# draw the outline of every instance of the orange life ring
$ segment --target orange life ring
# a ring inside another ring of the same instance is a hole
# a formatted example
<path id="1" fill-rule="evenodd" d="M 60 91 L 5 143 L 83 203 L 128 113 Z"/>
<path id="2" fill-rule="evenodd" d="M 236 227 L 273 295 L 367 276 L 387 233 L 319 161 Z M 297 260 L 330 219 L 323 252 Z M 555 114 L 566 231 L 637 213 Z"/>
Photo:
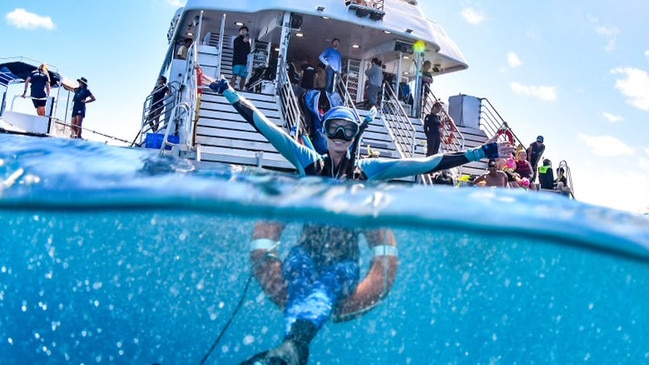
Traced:
<path id="1" fill-rule="evenodd" d="M 449 145 L 453 142 L 455 138 L 455 134 L 453 133 L 455 129 L 453 124 L 451 123 L 449 118 L 445 118 L 440 125 L 440 134 L 445 145 Z M 448 133 L 447 137 L 443 137 L 447 129 L 445 126 L 448 126 Z"/>
<path id="2" fill-rule="evenodd" d="M 397 274 L 399 263 L 396 253 L 396 244 L 394 245 L 378 245 L 373 248 L 373 258 L 370 269 L 365 277 L 358 285 L 354 293 L 346 298 L 334 309 L 332 317 L 333 322 L 341 322 L 353 319 L 376 307 L 384 297 L 385 298 L 391 289 Z M 287 298 L 287 282 L 283 279 L 282 268 L 282 261 L 274 255 L 275 249 L 252 249 L 250 255 L 252 264 L 253 274 L 260 284 L 265 294 L 280 308 L 284 308 Z M 382 250 L 387 251 L 393 251 L 388 254 L 381 254 Z"/>
<path id="3" fill-rule="evenodd" d="M 501 129 L 497 131 L 496 135 L 498 136 L 502 136 L 504 135 L 509 142 L 509 143 L 513 145 L 514 143 L 514 138 L 513 134 L 510 129 Z"/>

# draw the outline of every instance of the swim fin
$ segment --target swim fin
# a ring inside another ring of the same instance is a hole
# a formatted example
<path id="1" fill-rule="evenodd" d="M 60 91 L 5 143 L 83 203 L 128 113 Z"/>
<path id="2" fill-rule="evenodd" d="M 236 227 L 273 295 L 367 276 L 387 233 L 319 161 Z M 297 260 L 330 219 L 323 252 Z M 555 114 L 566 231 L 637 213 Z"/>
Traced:
<path id="1" fill-rule="evenodd" d="M 301 346 L 290 340 L 286 340 L 279 346 L 271 350 L 262 352 L 255 355 L 241 363 L 238 365 L 307 365 L 309 354 L 308 346 Z"/>

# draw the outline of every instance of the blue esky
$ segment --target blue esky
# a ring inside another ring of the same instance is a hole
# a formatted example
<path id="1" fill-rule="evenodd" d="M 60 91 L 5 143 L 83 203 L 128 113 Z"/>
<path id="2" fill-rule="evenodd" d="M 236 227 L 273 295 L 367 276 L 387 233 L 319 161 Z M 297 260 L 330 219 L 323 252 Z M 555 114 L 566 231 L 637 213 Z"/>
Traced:
<path id="1" fill-rule="evenodd" d="M 545 137 L 546 154 L 556 166 L 560 160 L 566 160 L 571 169 L 577 199 L 589 203 L 635 212 L 649 211 L 649 20 L 649 2 L 645 0 L 599 1 L 551 0 L 531 2 L 512 1 L 435 1 L 419 0 L 420 4 L 429 18 L 440 24 L 463 52 L 469 64 L 468 70 L 436 78 L 433 87 L 435 94 L 444 99 L 460 93 L 489 99 L 522 140 L 529 144 L 540 134 Z M 137 133 L 144 99 L 151 91 L 167 48 L 166 34 L 173 14 L 182 1 L 166 0 L 97 0 L 84 2 L 68 0 L 58 0 L 55 6 L 44 6 L 44 2 L 35 0 L 0 1 L 2 57 L 24 56 L 56 66 L 61 73 L 72 79 L 85 76 L 98 101 L 89 105 L 84 126 L 129 140 Z"/>

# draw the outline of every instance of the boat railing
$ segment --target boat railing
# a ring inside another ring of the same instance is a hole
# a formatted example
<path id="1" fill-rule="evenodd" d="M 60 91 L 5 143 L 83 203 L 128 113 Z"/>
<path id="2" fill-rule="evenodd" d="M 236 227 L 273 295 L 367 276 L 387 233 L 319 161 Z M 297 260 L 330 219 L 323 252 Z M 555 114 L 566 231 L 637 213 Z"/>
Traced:
<path id="1" fill-rule="evenodd" d="M 278 92 L 280 100 L 281 111 L 285 121 L 287 130 L 291 132 L 292 137 L 297 140 L 302 135 L 308 135 L 308 131 L 306 131 L 306 125 L 305 120 L 300 108 L 298 100 L 294 92 L 288 73 L 286 65 L 284 65 L 280 67 L 279 88 Z"/>
<path id="2" fill-rule="evenodd" d="M 178 95 L 180 84 L 176 81 L 166 84 L 170 91 L 170 93 L 163 98 L 157 106 L 153 104 L 153 93 L 147 96 L 143 104 L 141 120 L 141 126 L 139 131 L 135 138 L 130 143 L 130 147 L 140 147 L 144 144 L 144 139 L 147 133 L 153 133 L 158 130 L 162 130 L 167 129 L 168 123 L 171 119 L 172 110 L 177 106 Z M 154 119 L 158 119 L 157 124 Z"/>
<path id="3" fill-rule="evenodd" d="M 380 104 L 381 117 L 388 131 L 392 138 L 401 157 L 409 158 L 414 156 L 414 150 L 416 146 L 416 130 L 403 106 L 398 99 L 394 91 L 388 83 L 384 82 L 382 87 L 381 106 Z"/>
<path id="4" fill-rule="evenodd" d="M 487 98 L 480 98 L 481 103 L 480 112 L 480 126 L 490 138 L 498 134 L 510 140 L 515 145 L 525 146 L 524 145 L 504 119 L 490 102 Z"/>
<path id="5" fill-rule="evenodd" d="M 441 125 L 440 126 L 441 143 L 442 147 L 445 151 L 453 152 L 460 151 L 465 149 L 465 138 L 446 109 L 444 105 L 443 105 L 439 112 Z M 432 107 L 439 99 L 434 94 L 427 84 L 423 87 L 428 88 L 424 93 L 424 102 L 422 106 L 422 121 L 426 115 L 432 112 Z"/>
<path id="6" fill-rule="evenodd" d="M 368 17 L 372 20 L 377 21 L 382 20 L 385 14 L 384 8 L 385 8 L 384 0 L 345 0 L 344 2 L 348 9 L 354 11 L 357 16 L 363 18 Z"/>
<path id="7" fill-rule="evenodd" d="M 344 80 L 338 73 L 335 78 L 336 80 L 336 90 L 341 97 L 343 101 L 343 105 L 347 107 L 352 109 L 355 115 L 360 118 L 360 115 L 356 107 L 356 104 L 348 89 Z M 358 148 L 356 152 L 357 157 L 360 156 L 360 148 Z"/>
<path id="8" fill-rule="evenodd" d="M 569 194 L 572 199 L 575 199 L 573 180 L 571 175 L 571 171 L 566 161 L 562 159 L 559 163 L 558 169 L 563 167 L 564 172 L 567 182 L 567 186 L 569 190 Z"/>
<path id="9" fill-rule="evenodd" d="M 197 113 L 199 107 L 198 90 L 199 85 L 197 73 L 198 64 L 197 59 L 198 46 L 195 41 L 188 49 L 187 57 L 180 81 L 177 82 L 177 87 L 173 87 L 172 94 L 168 97 L 169 107 L 165 112 L 164 123 L 160 126 L 159 130 L 165 130 L 160 149 L 162 154 L 166 150 L 165 147 L 171 145 L 186 149 L 192 149 L 195 124 Z M 152 131 L 151 126 L 149 126 L 149 113 L 146 113 L 147 105 L 150 101 L 150 94 L 145 101 L 143 111 L 142 122 L 140 131 L 134 140 L 133 145 L 137 145 L 142 146 L 144 138 L 147 132 Z M 169 142 L 169 135 L 173 135 L 178 136 L 179 143 Z M 138 145 L 134 142 L 139 140 Z M 163 105 L 166 109 L 167 104 Z M 170 85 L 174 85 L 173 81 Z"/>

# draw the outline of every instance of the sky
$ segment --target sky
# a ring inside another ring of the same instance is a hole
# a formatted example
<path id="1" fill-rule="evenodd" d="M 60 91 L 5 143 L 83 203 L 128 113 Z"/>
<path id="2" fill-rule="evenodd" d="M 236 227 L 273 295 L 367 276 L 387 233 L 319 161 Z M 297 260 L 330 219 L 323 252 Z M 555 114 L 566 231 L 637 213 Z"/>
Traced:
<path id="1" fill-rule="evenodd" d="M 432 91 L 443 100 L 460 93 L 488 99 L 527 146 L 539 135 L 545 136 L 546 151 L 544 157 L 551 159 L 555 166 L 564 159 L 570 167 L 576 198 L 583 202 L 637 213 L 649 211 L 649 20 L 649 1 L 643 0 L 553 0 L 526 2 L 512 0 L 490 1 L 443 1 L 419 0 L 420 5 L 428 17 L 442 26 L 466 57 L 470 69 L 435 78 Z M 3 53 L 0 57 L 26 57 L 53 65 L 68 78 L 86 77 L 97 102 L 88 105 L 84 127 L 129 140 L 133 139 L 139 128 L 144 100 L 153 87 L 168 46 L 166 36 L 173 13 L 185 1 L 173 0 L 100 0 L 86 1 L 58 0 L 55 6 L 43 6 L 44 2 L 36 0 L 5 0 L 0 3 L 0 31 Z"/>

